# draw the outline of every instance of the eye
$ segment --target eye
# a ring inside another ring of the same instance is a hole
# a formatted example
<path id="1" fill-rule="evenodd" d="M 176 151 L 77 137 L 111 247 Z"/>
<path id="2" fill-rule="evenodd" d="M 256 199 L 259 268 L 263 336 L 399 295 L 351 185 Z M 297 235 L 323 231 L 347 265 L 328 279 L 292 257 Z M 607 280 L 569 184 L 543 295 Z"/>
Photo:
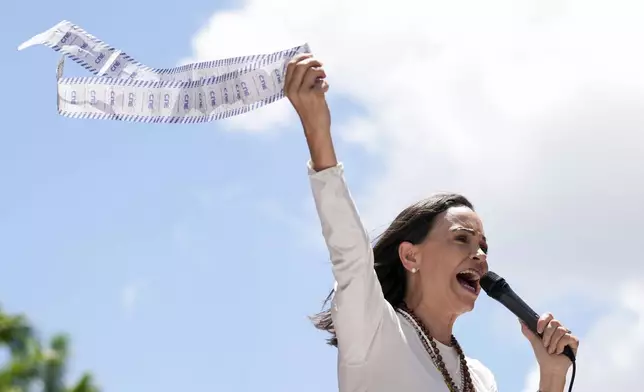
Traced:
<path id="1" fill-rule="evenodd" d="M 488 245 L 485 243 L 481 243 L 480 245 L 480 249 L 484 252 L 483 253 L 487 255 L 488 253 Z"/>
<path id="2" fill-rule="evenodd" d="M 468 243 L 469 241 L 469 236 L 465 235 L 458 235 L 455 239 L 460 242 L 464 243 Z"/>

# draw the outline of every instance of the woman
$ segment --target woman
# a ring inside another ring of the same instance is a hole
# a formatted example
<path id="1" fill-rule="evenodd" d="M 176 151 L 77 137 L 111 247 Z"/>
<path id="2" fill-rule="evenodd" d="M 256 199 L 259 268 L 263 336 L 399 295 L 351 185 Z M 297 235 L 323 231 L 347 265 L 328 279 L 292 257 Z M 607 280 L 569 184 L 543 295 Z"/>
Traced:
<path id="1" fill-rule="evenodd" d="M 497 391 L 495 379 L 489 370 L 479 361 L 466 357 L 452 333 L 453 324 L 459 315 L 472 310 L 480 291 L 479 279 L 487 270 L 487 245 L 482 223 L 469 201 L 463 196 L 451 194 L 436 195 L 407 208 L 397 217 L 372 248 L 344 180 L 342 165 L 337 163 L 330 131 L 330 114 L 325 98 L 328 86 L 322 64 L 310 54 L 296 56 L 288 65 L 285 81 L 285 92 L 300 117 L 310 152 L 309 172 L 314 198 L 328 249 L 336 282 L 330 310 L 317 315 L 314 319 L 316 326 L 331 333 L 330 343 L 338 347 L 338 375 L 340 392 L 366 391 L 373 392 L 436 392 L 440 391 L 481 392 Z M 564 347 L 569 344 L 576 353 L 579 340 L 549 313 L 539 319 L 538 330 L 544 335 L 542 340 L 522 325 L 523 333 L 531 343 L 540 368 L 540 392 L 563 392 L 566 381 L 566 374 L 571 363 L 562 353 Z"/>

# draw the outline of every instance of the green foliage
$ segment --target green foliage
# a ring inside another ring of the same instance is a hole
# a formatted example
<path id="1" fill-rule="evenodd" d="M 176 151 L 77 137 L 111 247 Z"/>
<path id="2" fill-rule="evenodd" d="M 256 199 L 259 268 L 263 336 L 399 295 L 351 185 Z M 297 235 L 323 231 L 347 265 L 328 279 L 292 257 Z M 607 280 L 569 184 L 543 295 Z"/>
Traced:
<path id="1" fill-rule="evenodd" d="M 8 361 L 0 367 L 0 392 L 99 392 L 98 388 L 94 383 L 91 374 L 85 373 L 73 387 L 67 387 L 64 382 L 69 352 L 69 337 L 62 334 L 54 336 L 46 347 L 42 344 L 32 327 L 23 315 L 8 315 L 0 309 L 0 348 L 6 348 L 9 354 Z"/>

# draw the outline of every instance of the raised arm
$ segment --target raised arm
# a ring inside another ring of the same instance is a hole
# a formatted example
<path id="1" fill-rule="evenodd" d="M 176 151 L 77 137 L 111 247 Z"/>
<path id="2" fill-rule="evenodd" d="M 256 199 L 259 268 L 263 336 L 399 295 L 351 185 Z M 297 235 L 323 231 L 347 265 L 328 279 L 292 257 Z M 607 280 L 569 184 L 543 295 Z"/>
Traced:
<path id="1" fill-rule="evenodd" d="M 331 120 L 329 109 L 324 95 L 328 91 L 329 85 L 325 79 L 326 75 L 321 63 L 310 54 L 302 54 L 295 57 L 288 65 L 285 80 L 285 91 L 288 98 L 296 110 L 301 120 L 309 150 L 311 155 L 312 169 L 316 171 L 321 171 L 338 165 L 330 131 Z"/>
<path id="2" fill-rule="evenodd" d="M 313 194 L 323 233 L 330 256 L 335 280 L 335 294 L 331 309 L 332 318 L 338 342 L 340 365 L 362 365 L 366 359 L 382 319 L 386 303 L 374 269 L 373 253 L 368 235 L 362 224 L 344 178 L 342 165 L 337 162 L 330 130 L 330 115 L 325 96 L 328 86 L 322 64 L 310 55 L 300 55 L 288 65 L 285 86 L 287 96 L 300 116 L 310 153 L 309 172 Z"/>

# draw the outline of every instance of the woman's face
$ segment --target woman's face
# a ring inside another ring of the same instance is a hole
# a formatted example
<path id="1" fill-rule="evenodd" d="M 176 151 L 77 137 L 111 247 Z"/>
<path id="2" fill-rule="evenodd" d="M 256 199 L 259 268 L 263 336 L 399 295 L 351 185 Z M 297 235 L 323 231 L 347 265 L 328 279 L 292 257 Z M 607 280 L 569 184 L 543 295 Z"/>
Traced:
<path id="1" fill-rule="evenodd" d="M 418 273 L 421 282 L 419 288 L 422 292 L 422 298 L 433 301 L 437 301 L 451 312 L 459 314 L 472 310 L 480 291 L 479 278 L 488 271 L 487 258 L 487 245 L 482 223 L 477 214 L 468 207 L 460 206 L 451 208 L 436 217 L 433 227 L 424 242 L 418 245 L 417 249 L 419 261 Z"/>

